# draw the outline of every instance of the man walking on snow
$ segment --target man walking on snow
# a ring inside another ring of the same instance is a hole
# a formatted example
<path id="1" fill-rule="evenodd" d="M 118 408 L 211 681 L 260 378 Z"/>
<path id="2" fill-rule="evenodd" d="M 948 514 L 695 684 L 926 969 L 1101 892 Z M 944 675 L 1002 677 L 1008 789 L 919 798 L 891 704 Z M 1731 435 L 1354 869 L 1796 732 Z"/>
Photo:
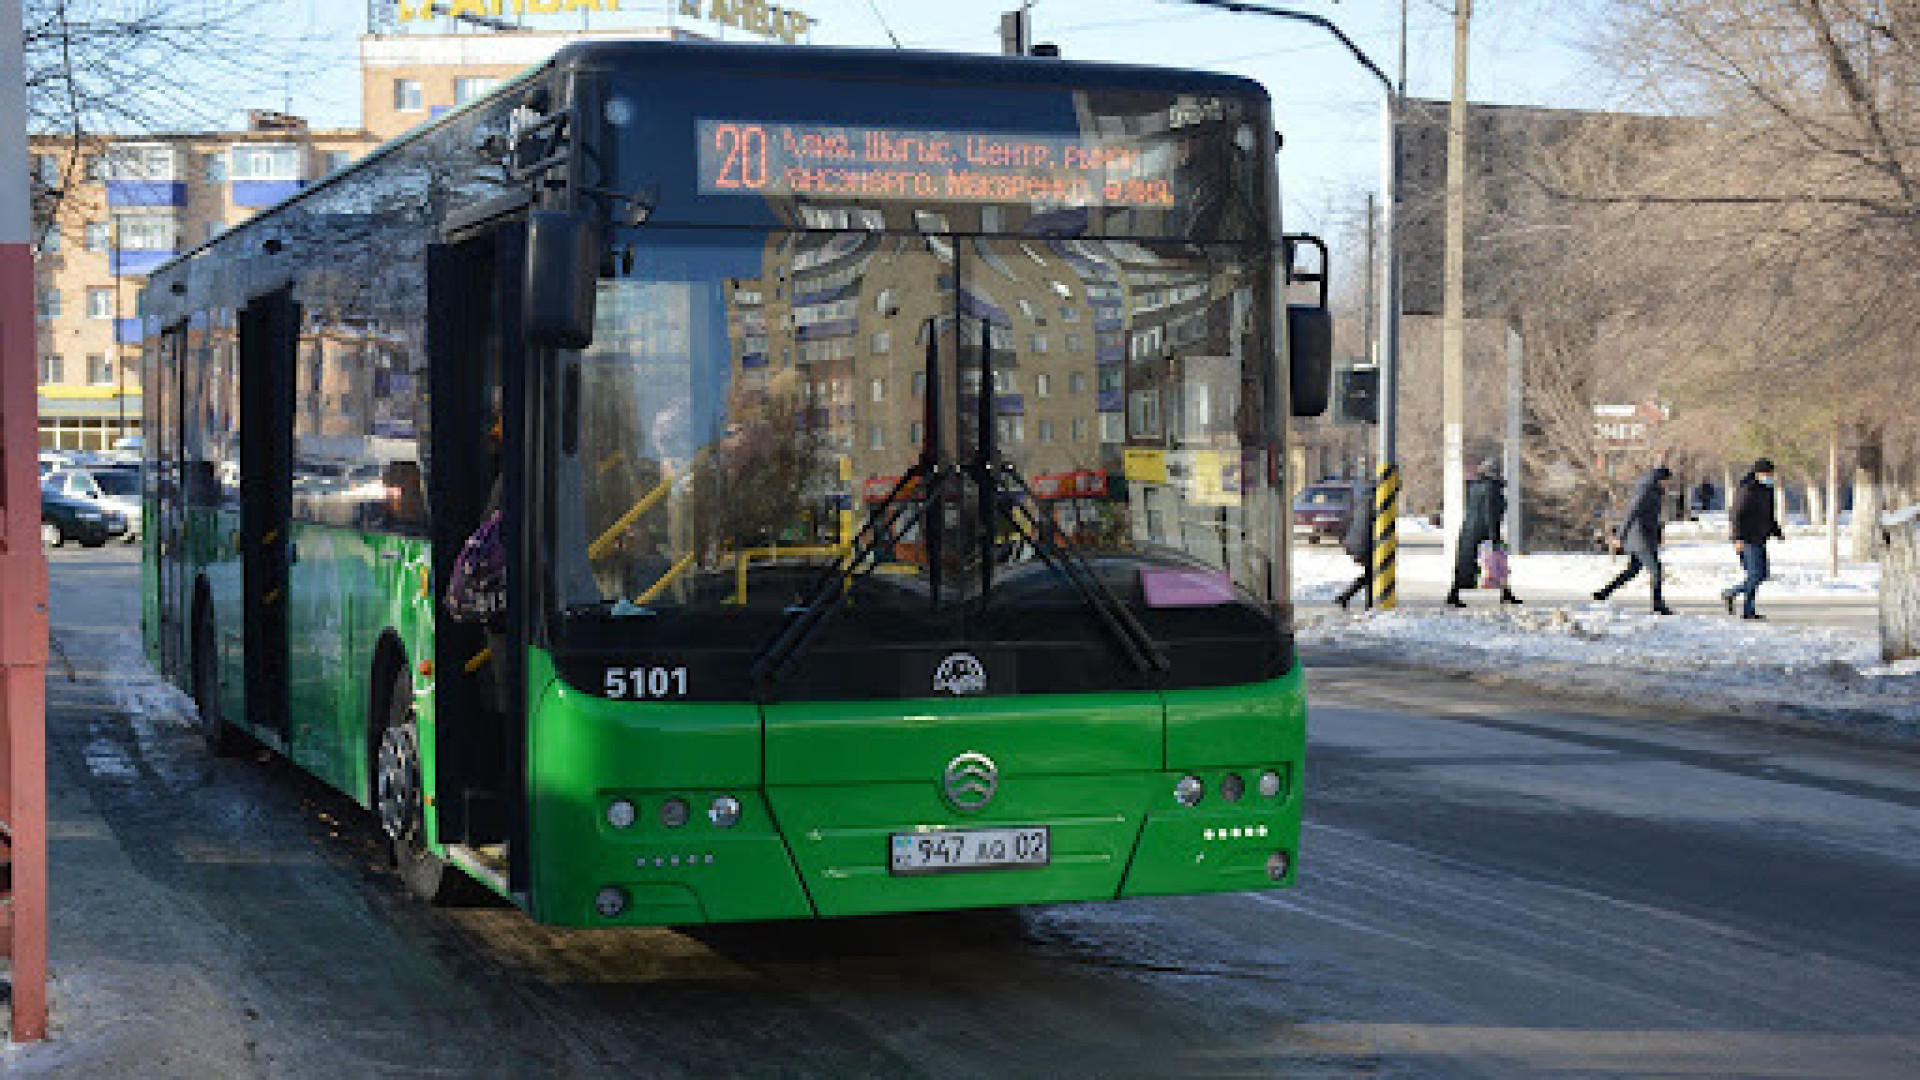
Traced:
<path id="1" fill-rule="evenodd" d="M 1605 601 L 1615 591 L 1636 576 L 1644 565 L 1649 575 L 1653 613 L 1663 615 L 1673 614 L 1663 601 L 1663 573 L 1659 555 L 1662 525 L 1661 516 L 1666 492 L 1662 484 L 1673 475 L 1666 467 L 1655 467 L 1639 479 L 1629 500 L 1628 510 L 1617 535 L 1617 541 L 1629 557 L 1628 565 L 1614 580 L 1592 595 L 1596 601 Z"/>
<path id="2" fill-rule="evenodd" d="M 1742 583 L 1721 593 L 1729 614 L 1733 614 L 1735 597 L 1745 596 L 1741 617 L 1750 620 L 1765 619 L 1755 611 L 1757 588 L 1770 575 L 1766 545 L 1770 539 L 1784 537 L 1775 516 L 1774 465 L 1767 457 L 1754 462 L 1752 471 L 1742 478 L 1731 500 L 1729 514 L 1731 538 L 1745 573 Z"/>

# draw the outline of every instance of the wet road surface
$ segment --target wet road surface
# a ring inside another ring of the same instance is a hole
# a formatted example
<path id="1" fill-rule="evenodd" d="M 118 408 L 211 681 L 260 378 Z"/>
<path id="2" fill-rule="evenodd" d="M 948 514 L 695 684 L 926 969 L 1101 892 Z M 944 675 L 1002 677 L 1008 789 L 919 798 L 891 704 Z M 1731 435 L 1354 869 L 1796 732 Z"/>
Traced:
<path id="1" fill-rule="evenodd" d="M 138 569 L 125 550 L 52 553 L 57 650 L 49 679 L 57 1043 L 6 1063 L 22 1075 L 409 1077 L 973 1077 L 1270 1076 L 1297 1077 L 1896 1077 L 1920 1075 L 1920 757 L 1721 721 L 1574 705 L 1440 677 L 1356 668 L 1317 668 L 1301 888 L 1288 893 L 685 931 L 547 930 L 507 907 L 430 910 L 409 898 L 383 864 L 373 825 L 348 802 L 266 754 L 211 760 L 186 724 L 183 700 L 145 675 L 138 647 Z"/>

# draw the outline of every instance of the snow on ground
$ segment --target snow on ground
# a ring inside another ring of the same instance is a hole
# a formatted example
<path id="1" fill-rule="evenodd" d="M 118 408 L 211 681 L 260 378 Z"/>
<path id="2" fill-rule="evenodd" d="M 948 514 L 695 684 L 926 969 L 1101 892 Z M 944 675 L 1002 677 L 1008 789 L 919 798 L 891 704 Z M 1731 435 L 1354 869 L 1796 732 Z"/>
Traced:
<path id="1" fill-rule="evenodd" d="M 1596 603 L 1583 596 L 1606 582 L 1624 565 L 1624 558 L 1596 553 L 1559 552 L 1528 555 L 1514 559 L 1514 589 L 1534 601 L 1517 609 L 1487 606 L 1492 597 L 1481 593 L 1467 611 L 1416 605 L 1389 612 L 1348 612 L 1303 607 L 1297 612 L 1302 653 L 1342 652 L 1633 700 L 1664 701 L 1696 708 L 1822 720 L 1920 738 L 1920 661 L 1881 664 L 1876 633 L 1862 627 L 1738 621 L 1715 613 L 1657 617 L 1646 611 L 1644 585 L 1635 582 L 1626 602 Z M 1879 566 L 1843 563 L 1839 576 L 1829 575 L 1824 536 L 1793 536 L 1772 548 L 1773 578 L 1762 588 L 1762 607 L 1769 597 L 1864 599 L 1877 594 Z M 1716 537 L 1678 540 L 1665 549 L 1669 598 L 1709 599 L 1737 578 L 1730 545 Z M 1295 547 L 1295 598 L 1302 605 L 1325 604 L 1356 575 L 1353 562 L 1336 548 Z M 1445 586 L 1451 571 L 1440 546 L 1415 545 L 1401 548 L 1401 592 L 1423 594 L 1428 605 Z"/>
<path id="2" fill-rule="evenodd" d="M 1827 539 L 1819 535 L 1795 535 L 1769 546 L 1771 577 L 1761 590 L 1762 604 L 1769 597 L 1875 596 L 1879 590 L 1879 564 L 1842 562 L 1838 577 L 1829 574 Z M 1670 529 L 1671 541 L 1662 548 L 1667 594 L 1676 599 L 1709 599 L 1743 577 L 1731 545 L 1718 535 L 1694 538 Z M 1525 598 L 1531 591 L 1592 593 L 1626 566 L 1625 556 L 1592 552 L 1540 552 L 1512 558 L 1513 588 Z M 1295 544 L 1293 574 L 1296 602 L 1327 603 L 1358 574 L 1356 564 L 1338 546 Z M 1397 573 L 1402 592 L 1421 589 L 1444 590 L 1453 573 L 1443 547 L 1436 543 L 1406 543 L 1406 537 L 1437 537 L 1437 531 L 1420 519 L 1403 519 Z M 1643 590 L 1645 585 L 1637 581 L 1628 588 Z"/>

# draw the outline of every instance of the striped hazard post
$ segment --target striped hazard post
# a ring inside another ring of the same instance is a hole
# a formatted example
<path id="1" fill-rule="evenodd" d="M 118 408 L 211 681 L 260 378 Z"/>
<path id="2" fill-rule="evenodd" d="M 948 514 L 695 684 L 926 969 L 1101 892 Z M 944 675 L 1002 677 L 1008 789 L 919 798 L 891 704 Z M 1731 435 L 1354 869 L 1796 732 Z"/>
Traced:
<path id="1" fill-rule="evenodd" d="M 1391 463 L 1382 463 L 1375 493 L 1374 532 L 1370 581 L 1372 608 L 1391 610 L 1396 607 L 1397 508 L 1400 491 L 1400 481 L 1397 467 Z"/>

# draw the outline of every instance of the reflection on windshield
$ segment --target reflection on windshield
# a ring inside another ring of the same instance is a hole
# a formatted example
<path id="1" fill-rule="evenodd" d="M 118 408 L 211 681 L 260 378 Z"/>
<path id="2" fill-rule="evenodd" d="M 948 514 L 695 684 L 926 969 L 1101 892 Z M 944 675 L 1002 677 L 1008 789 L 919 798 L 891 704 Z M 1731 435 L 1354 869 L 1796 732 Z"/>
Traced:
<path id="1" fill-rule="evenodd" d="M 696 614 L 726 622 L 758 611 L 786 618 L 869 523 L 879 535 L 877 566 L 857 579 L 844 622 L 881 624 L 896 634 L 951 632 L 956 609 L 991 620 L 994 608 L 1082 607 L 1084 599 L 1012 520 L 1013 503 L 1045 522 L 1057 542 L 1080 553 L 1126 605 L 1148 612 L 1240 605 L 1262 609 L 1285 598 L 1273 479 L 1278 437 L 1270 390 L 1274 353 L 1267 253 L 1169 243 L 946 235 L 938 214 L 923 214 L 923 236 L 855 232 L 763 233 L 650 229 L 621 241 L 632 269 L 601 284 L 595 344 L 579 358 L 579 453 L 562 464 L 561 484 L 581 497 L 562 500 L 559 580 L 567 608 L 628 617 Z M 1007 467 L 1010 481 L 996 493 L 971 478 L 942 485 L 941 504 L 918 513 L 925 485 L 901 485 L 924 447 L 958 472 L 991 458 Z M 938 391 L 937 433 L 926 431 L 928 390 Z"/>

